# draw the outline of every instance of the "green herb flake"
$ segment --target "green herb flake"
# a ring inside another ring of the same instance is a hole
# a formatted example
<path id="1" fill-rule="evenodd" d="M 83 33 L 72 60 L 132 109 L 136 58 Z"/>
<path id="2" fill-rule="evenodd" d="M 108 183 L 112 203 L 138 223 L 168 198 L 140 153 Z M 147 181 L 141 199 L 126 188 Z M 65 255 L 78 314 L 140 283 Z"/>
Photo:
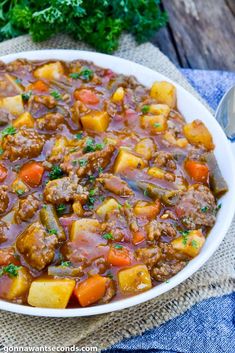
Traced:
<path id="1" fill-rule="evenodd" d="M 182 241 L 183 245 L 186 246 L 188 242 L 188 236 L 190 232 L 191 231 L 185 230 L 187 231 L 180 231 L 180 233 L 181 233 L 183 238 Z"/>
<path id="2" fill-rule="evenodd" d="M 96 194 L 97 190 L 98 189 L 91 189 L 89 192 L 89 196 L 94 196 Z"/>
<path id="3" fill-rule="evenodd" d="M 104 233 L 106 234 L 102 235 L 102 238 L 108 240 L 113 240 L 114 239 L 112 234 L 110 233 Z"/>
<path id="4" fill-rule="evenodd" d="M 21 79 L 17 78 L 16 80 L 15 78 L 15 83 L 19 84 L 23 81 Z"/>
<path id="5" fill-rule="evenodd" d="M 221 209 L 222 205 L 220 202 L 216 207 L 216 211 L 219 211 Z"/>
<path id="6" fill-rule="evenodd" d="M 111 279 L 115 278 L 114 277 L 113 275 L 110 271 L 108 272 L 107 272 L 106 276 Z"/>
<path id="7" fill-rule="evenodd" d="M 101 174 L 103 173 L 103 168 L 102 167 L 98 167 L 98 173 Z"/>
<path id="8" fill-rule="evenodd" d="M 14 278 L 12 277 L 17 277 L 19 269 L 21 268 L 21 266 L 17 266 L 11 263 L 10 264 L 6 266 L 1 268 L 0 271 L 0 276 L 5 275 L 3 274 L 7 274 L 9 277 Z"/>
<path id="9" fill-rule="evenodd" d="M 53 229 L 48 229 L 47 232 L 51 235 L 55 234 L 56 235 L 57 235 L 58 231 L 59 230 Z"/>
<path id="10" fill-rule="evenodd" d="M 87 138 L 85 146 L 83 150 L 84 153 L 94 152 L 98 150 L 100 151 L 101 150 L 105 147 L 105 144 L 103 143 L 98 143 L 96 144 L 94 140 L 95 139 L 93 139 L 89 137 L 90 138 Z"/>
<path id="11" fill-rule="evenodd" d="M 161 123 L 154 123 L 153 126 L 157 128 L 160 127 L 161 127 Z"/>
<path id="12" fill-rule="evenodd" d="M 19 190 L 16 190 L 17 195 L 20 196 L 24 195 L 25 191 L 21 189 L 17 189 Z"/>
<path id="13" fill-rule="evenodd" d="M 4 137 L 8 135 L 12 135 L 16 134 L 17 130 L 15 127 L 11 126 L 8 126 L 1 131 L 1 135 Z"/>
<path id="14" fill-rule="evenodd" d="M 209 210 L 209 207 L 207 206 L 205 206 L 201 208 L 201 210 L 204 214 L 205 213 Z"/>
<path id="15" fill-rule="evenodd" d="M 94 175 L 89 175 L 88 177 L 90 182 L 94 182 L 96 178 L 95 177 Z"/>
<path id="16" fill-rule="evenodd" d="M 76 139 L 81 140 L 83 138 L 83 134 L 84 133 L 80 132 L 75 135 Z"/>
<path id="17" fill-rule="evenodd" d="M 79 73 L 75 72 L 74 73 L 70 73 L 69 76 L 70 77 L 74 79 L 79 79 L 80 75 Z"/>
<path id="18" fill-rule="evenodd" d="M 80 78 L 85 81 L 89 81 L 92 80 L 93 76 L 94 76 L 94 72 L 90 69 L 86 68 L 84 68 L 80 71 L 79 75 L 79 79 Z"/>
<path id="19" fill-rule="evenodd" d="M 60 93 L 57 91 L 53 91 L 50 93 L 52 97 L 53 97 L 57 100 L 60 100 L 62 98 Z"/>
<path id="20" fill-rule="evenodd" d="M 191 245 L 194 249 L 198 249 L 199 247 L 199 246 L 198 242 L 194 239 L 191 241 Z"/>
<path id="21" fill-rule="evenodd" d="M 52 166 L 52 168 L 49 174 L 49 178 L 50 180 L 54 180 L 62 177 L 63 175 L 63 171 L 60 166 L 56 165 Z"/>
<path id="22" fill-rule="evenodd" d="M 4 152 L 4 151 L 1 147 L 0 149 L 0 154 L 1 156 Z"/>
<path id="23" fill-rule="evenodd" d="M 66 209 L 66 205 L 64 204 L 59 204 L 56 208 L 56 210 L 58 213 L 60 215 L 64 213 Z"/>
<path id="24" fill-rule="evenodd" d="M 87 160 L 85 159 L 80 159 L 79 161 L 79 165 L 82 167 L 86 166 L 87 164 Z"/>
<path id="25" fill-rule="evenodd" d="M 32 91 L 30 91 L 22 93 L 22 97 L 23 101 L 27 102 L 30 98 L 32 95 Z"/>
<path id="26" fill-rule="evenodd" d="M 147 113 L 149 112 L 150 108 L 150 106 L 148 105 L 144 105 L 141 109 L 142 113 L 146 114 Z"/>
<path id="27" fill-rule="evenodd" d="M 132 207 L 131 204 L 127 201 L 126 200 L 125 205 L 127 208 L 131 208 Z"/>
<path id="28" fill-rule="evenodd" d="M 149 196 L 148 190 L 146 188 L 144 191 L 144 196 L 147 197 Z"/>
<path id="29" fill-rule="evenodd" d="M 115 243 L 114 248 L 119 250 L 123 249 L 123 246 L 119 244 L 116 244 Z"/>
<path id="30" fill-rule="evenodd" d="M 60 266 L 65 267 L 69 267 L 73 264 L 69 261 L 62 261 L 60 265 Z"/>
<path id="31" fill-rule="evenodd" d="M 47 205 L 45 203 L 42 207 L 43 209 L 47 209 Z"/>

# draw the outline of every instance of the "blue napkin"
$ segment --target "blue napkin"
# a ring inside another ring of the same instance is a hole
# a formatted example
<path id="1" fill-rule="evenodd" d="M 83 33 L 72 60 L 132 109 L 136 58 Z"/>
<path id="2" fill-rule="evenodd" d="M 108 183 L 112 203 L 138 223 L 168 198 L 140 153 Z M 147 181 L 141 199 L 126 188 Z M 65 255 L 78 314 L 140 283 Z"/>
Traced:
<path id="1" fill-rule="evenodd" d="M 145 332 L 143 335 L 124 340 L 104 352 L 107 353 L 115 353 L 133 351 L 140 353 L 148 352 L 149 353 L 235 353 L 235 293 L 229 295 L 225 295 L 221 297 L 208 299 L 194 306 L 184 314 L 176 318 L 171 320 L 157 328 Z M 182 72 L 192 85 L 208 103 L 211 107 L 215 110 L 224 93 L 233 85 L 235 85 L 235 73 L 228 72 L 196 70 L 183 69 Z"/>

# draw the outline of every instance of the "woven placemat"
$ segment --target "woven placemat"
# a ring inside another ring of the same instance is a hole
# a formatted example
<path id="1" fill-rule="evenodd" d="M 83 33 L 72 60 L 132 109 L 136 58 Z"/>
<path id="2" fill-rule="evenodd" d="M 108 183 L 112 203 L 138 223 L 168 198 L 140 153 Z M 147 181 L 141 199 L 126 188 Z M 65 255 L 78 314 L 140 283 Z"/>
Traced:
<path id="1" fill-rule="evenodd" d="M 235 260 L 235 236 L 235 219 L 230 229 L 219 249 L 207 263 L 189 279 L 168 293 L 146 303 L 118 312 L 86 318 L 45 318 L 31 317 L 0 311 L 0 324 L 1 328 L 0 339 L 2 346 L 63 346 L 76 345 L 80 347 L 85 346 L 96 346 L 100 351 L 124 338 L 139 334 L 146 330 L 157 326 L 183 313 L 193 305 L 204 299 L 229 293 L 234 290 L 235 276 L 234 268 Z M 164 74 L 176 81 L 200 99 L 197 94 L 176 68 L 159 50 L 149 43 L 137 46 L 130 36 L 122 36 L 120 47 L 115 55 L 140 63 Z M 41 44 L 33 44 L 28 36 L 23 36 L 0 44 L 0 55 L 30 50 L 52 48 L 77 49 L 91 49 L 84 44 L 76 42 L 65 36 L 59 36 Z"/>

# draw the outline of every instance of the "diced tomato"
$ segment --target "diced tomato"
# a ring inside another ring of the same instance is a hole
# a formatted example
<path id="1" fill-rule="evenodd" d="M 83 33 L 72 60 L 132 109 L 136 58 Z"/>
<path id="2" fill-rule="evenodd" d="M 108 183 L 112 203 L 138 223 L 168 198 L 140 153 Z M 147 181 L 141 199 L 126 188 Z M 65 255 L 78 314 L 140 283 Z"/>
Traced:
<path id="1" fill-rule="evenodd" d="M 37 162 L 29 162 L 22 167 L 19 173 L 19 177 L 27 184 L 32 187 L 36 187 L 40 185 L 44 171 L 44 168 L 41 163 Z"/>
<path id="2" fill-rule="evenodd" d="M 107 278 L 97 274 L 92 276 L 86 280 L 77 285 L 74 290 L 74 293 L 78 300 L 81 306 L 85 307 L 94 303 L 101 299 L 104 295 L 106 290 L 106 286 Z"/>
<path id="3" fill-rule="evenodd" d="M 76 100 L 80 100 L 82 102 L 86 104 L 95 105 L 99 103 L 99 99 L 98 97 L 92 90 L 88 89 L 83 89 L 79 90 L 76 90 L 74 93 L 74 97 Z"/>
<path id="4" fill-rule="evenodd" d="M 7 175 L 7 171 L 8 172 L 6 168 L 4 166 L 0 165 L 0 182 L 3 182 L 5 179 Z"/>
<path id="5" fill-rule="evenodd" d="M 134 232 L 132 237 L 132 241 L 134 245 L 136 245 L 142 243 L 145 239 L 145 234 L 143 232 L 139 231 L 135 232 Z"/>
<path id="6" fill-rule="evenodd" d="M 120 245 L 115 246 L 117 247 L 114 246 L 110 248 L 107 258 L 107 262 L 112 265 L 115 266 L 127 266 L 131 264 L 131 262 L 130 253 L 128 249 Z"/>
<path id="7" fill-rule="evenodd" d="M 209 168 L 204 164 L 200 162 L 192 160 L 187 160 L 185 163 L 185 169 L 191 178 L 198 182 L 207 182 L 209 174 Z"/>

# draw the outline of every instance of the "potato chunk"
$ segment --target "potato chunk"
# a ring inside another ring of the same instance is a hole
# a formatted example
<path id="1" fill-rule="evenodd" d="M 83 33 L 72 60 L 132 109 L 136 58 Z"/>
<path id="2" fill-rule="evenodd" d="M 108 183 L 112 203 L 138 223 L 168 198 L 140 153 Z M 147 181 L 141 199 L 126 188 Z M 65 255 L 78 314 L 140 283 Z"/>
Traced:
<path id="1" fill-rule="evenodd" d="M 16 277 L 11 278 L 11 283 L 8 293 L 7 291 L 6 299 L 11 300 L 23 297 L 28 291 L 32 280 L 32 278 L 30 274 L 26 268 L 22 267 L 20 269 L 19 267 L 18 273 Z"/>
<path id="2" fill-rule="evenodd" d="M 120 173 L 129 168 L 132 169 L 137 169 L 135 168 L 141 169 L 145 167 L 146 166 L 146 162 L 143 159 L 136 155 L 132 153 L 127 150 L 121 149 L 119 152 L 114 164 L 114 173 Z"/>
<path id="3" fill-rule="evenodd" d="M 149 130 L 153 133 L 164 132 L 167 128 L 168 126 L 166 117 L 163 115 L 143 115 L 140 119 L 140 124 L 143 129 L 151 129 Z"/>
<path id="4" fill-rule="evenodd" d="M 92 233 L 96 233 L 100 232 L 101 226 L 98 220 L 95 219 L 83 218 L 73 222 L 70 233 L 70 240 L 73 241 L 76 239 L 77 235 L 78 235 L 81 233 L 87 232 Z"/>
<path id="5" fill-rule="evenodd" d="M 137 153 L 143 156 L 146 160 L 150 160 L 152 158 L 153 154 L 155 151 L 155 146 L 152 140 L 153 139 L 148 138 L 144 138 L 136 144 L 135 149 L 136 153 Z"/>
<path id="6" fill-rule="evenodd" d="M 207 128 L 202 121 L 198 120 L 195 120 L 190 123 L 186 124 L 183 129 L 185 136 L 190 143 L 197 146 L 201 145 L 207 149 L 207 150 L 211 150 L 214 148 L 213 139 L 210 133 Z"/>
<path id="7" fill-rule="evenodd" d="M 137 217 L 145 217 L 149 219 L 153 219 L 159 214 L 161 209 L 161 205 L 160 202 L 155 202 L 157 203 L 143 201 L 139 201 L 135 204 L 134 208 L 134 212 Z"/>
<path id="8" fill-rule="evenodd" d="M 176 105 L 176 90 L 175 86 L 170 83 L 165 81 L 163 81 L 159 82 L 157 81 L 153 83 L 153 84 L 150 91 L 150 96 L 155 99 L 156 99 L 158 103 L 160 103 L 167 104 L 170 108 L 174 108 Z"/>
<path id="9" fill-rule="evenodd" d="M 13 121 L 12 125 L 16 128 L 26 127 L 31 128 L 35 127 L 34 126 L 34 120 L 32 116 L 29 112 L 25 112 L 23 113 Z"/>
<path id="10" fill-rule="evenodd" d="M 61 63 L 59 62 L 56 62 L 52 63 L 46 64 L 38 68 L 34 71 L 34 76 L 39 79 L 56 80 L 60 78 L 64 73 L 64 69 Z"/>
<path id="11" fill-rule="evenodd" d="M 2 98 L 0 101 L 0 108 L 6 109 L 8 111 L 12 114 L 17 116 L 24 113 L 24 107 L 23 100 L 21 95 L 16 95 L 18 96 L 8 97 Z"/>
<path id="12" fill-rule="evenodd" d="M 107 112 L 103 111 L 93 111 L 81 117 L 81 121 L 82 125 L 85 130 L 89 130 L 99 132 L 104 132 L 108 128 L 109 122 L 109 116 Z"/>
<path id="13" fill-rule="evenodd" d="M 112 97 L 112 101 L 115 103 L 119 103 L 123 101 L 125 93 L 125 92 L 123 87 L 118 87 L 114 93 Z"/>
<path id="14" fill-rule="evenodd" d="M 13 192 L 17 193 L 17 194 L 21 195 L 29 191 L 29 187 L 21 180 L 22 179 L 16 178 L 12 184 L 11 187 Z"/>
<path id="15" fill-rule="evenodd" d="M 97 208 L 96 213 L 101 217 L 105 217 L 106 215 L 114 210 L 119 208 L 119 203 L 113 198 L 109 198 L 111 199 L 107 199 Z"/>
<path id="16" fill-rule="evenodd" d="M 178 238 L 174 239 L 171 243 L 173 248 L 177 251 L 187 255 L 193 258 L 194 257 L 198 255 L 202 247 L 205 242 L 205 238 L 201 231 L 202 230 L 191 230 L 193 231 L 188 231 L 184 232 L 185 234 Z"/>
<path id="17" fill-rule="evenodd" d="M 84 213 L 84 212 L 81 202 L 78 200 L 74 202 L 72 206 L 74 213 L 75 213 L 80 217 L 82 217 Z"/>
<path id="18" fill-rule="evenodd" d="M 75 286 L 75 280 L 71 279 L 60 279 L 42 278 L 33 281 L 30 288 L 28 298 L 28 304 L 35 307 L 53 308 L 64 309 L 67 305 Z"/>
<path id="19" fill-rule="evenodd" d="M 150 275 L 148 270 L 146 266 L 144 265 L 136 265 L 119 271 L 118 274 L 118 279 L 119 285 L 121 290 L 124 294 L 129 293 L 133 294 L 145 291 L 153 287 L 152 286 Z"/>

